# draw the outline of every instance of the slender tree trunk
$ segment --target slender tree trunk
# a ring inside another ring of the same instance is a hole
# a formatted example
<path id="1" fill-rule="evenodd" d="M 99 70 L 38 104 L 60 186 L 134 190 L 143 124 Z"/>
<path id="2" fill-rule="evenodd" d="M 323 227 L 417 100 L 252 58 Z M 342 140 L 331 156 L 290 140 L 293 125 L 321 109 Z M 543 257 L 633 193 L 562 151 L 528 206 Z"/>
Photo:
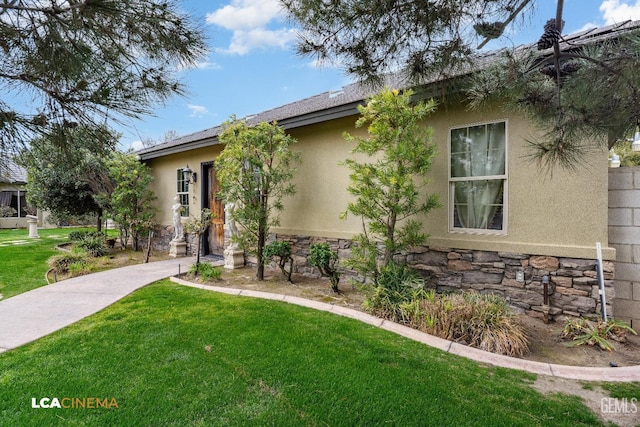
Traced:
<path id="1" fill-rule="evenodd" d="M 101 208 L 98 212 L 97 222 L 96 227 L 97 232 L 101 232 L 102 230 L 102 220 L 103 212 Z"/>
<path id="2" fill-rule="evenodd" d="M 258 233 L 257 258 L 257 265 L 256 278 L 260 281 L 264 280 L 264 266 L 263 251 L 266 239 L 265 227 L 263 225 L 261 220 L 260 223 Z"/>

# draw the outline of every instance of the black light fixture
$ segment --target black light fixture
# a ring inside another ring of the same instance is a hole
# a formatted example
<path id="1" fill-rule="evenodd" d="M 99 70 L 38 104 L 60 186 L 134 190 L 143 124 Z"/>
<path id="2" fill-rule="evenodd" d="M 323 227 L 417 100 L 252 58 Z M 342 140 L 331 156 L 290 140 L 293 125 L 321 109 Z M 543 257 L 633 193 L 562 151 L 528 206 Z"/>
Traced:
<path id="1" fill-rule="evenodd" d="M 197 173 L 192 171 L 189 167 L 188 163 L 182 170 L 184 179 L 193 182 L 191 183 L 196 183 L 197 181 Z"/>

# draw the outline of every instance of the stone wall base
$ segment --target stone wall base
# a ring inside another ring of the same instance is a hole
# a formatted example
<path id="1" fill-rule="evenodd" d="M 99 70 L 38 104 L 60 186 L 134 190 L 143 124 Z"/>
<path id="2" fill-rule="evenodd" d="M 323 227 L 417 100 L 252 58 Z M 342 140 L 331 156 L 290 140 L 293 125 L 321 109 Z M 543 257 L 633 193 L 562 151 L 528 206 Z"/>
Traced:
<path id="1" fill-rule="evenodd" d="M 440 292 L 469 290 L 503 296 L 515 310 L 534 317 L 543 318 L 543 276 L 550 276 L 549 319 L 561 320 L 568 316 L 598 317 L 601 309 L 598 288 L 596 260 L 545 256 L 424 246 L 415 248 L 398 257 L 398 262 L 405 262 L 428 281 L 429 286 Z M 276 239 L 291 242 L 294 261 L 294 272 L 319 278 L 319 272 L 307 262 L 311 244 L 325 242 L 344 259 L 350 257 L 352 241 L 345 239 L 330 239 L 306 236 L 276 235 Z M 611 262 L 605 261 L 603 265 L 608 316 L 613 316 L 612 303 L 615 297 L 614 286 L 615 265 Z M 362 281 L 354 272 L 345 270 L 340 283 L 345 283 L 350 277 Z M 516 280 L 519 271 L 524 277 L 523 281 Z"/>

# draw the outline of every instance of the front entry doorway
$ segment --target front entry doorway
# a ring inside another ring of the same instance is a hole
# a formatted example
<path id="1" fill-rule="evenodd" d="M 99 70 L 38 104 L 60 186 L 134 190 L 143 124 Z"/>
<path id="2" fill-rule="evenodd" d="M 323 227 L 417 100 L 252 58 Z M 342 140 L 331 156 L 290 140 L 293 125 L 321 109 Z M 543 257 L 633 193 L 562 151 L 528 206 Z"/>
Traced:
<path id="1" fill-rule="evenodd" d="M 204 255 L 222 255 L 224 250 L 224 203 L 216 196 L 219 190 L 219 183 L 217 178 L 215 169 L 211 161 L 202 165 L 203 187 L 203 192 L 202 196 L 203 204 L 202 208 L 207 208 L 211 210 L 213 214 L 210 225 L 204 236 Z"/>

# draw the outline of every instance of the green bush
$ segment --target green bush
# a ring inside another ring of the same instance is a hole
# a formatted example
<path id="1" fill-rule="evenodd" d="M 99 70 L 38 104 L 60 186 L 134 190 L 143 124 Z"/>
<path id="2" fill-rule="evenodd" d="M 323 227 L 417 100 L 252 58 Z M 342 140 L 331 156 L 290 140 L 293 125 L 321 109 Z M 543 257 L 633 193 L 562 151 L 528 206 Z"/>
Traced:
<path id="1" fill-rule="evenodd" d="M 439 295 L 433 290 L 425 290 L 425 283 L 416 272 L 405 266 L 392 263 L 381 269 L 377 281 L 365 298 L 364 307 L 374 315 L 400 323 L 448 340 L 465 343 L 470 346 L 495 353 L 513 356 L 520 356 L 528 352 L 528 341 L 523 330 L 503 298 L 492 295 L 483 295 L 473 292 L 445 295 Z"/>
<path id="2" fill-rule="evenodd" d="M 337 253 L 331 250 L 328 243 L 318 243 L 310 245 L 310 254 L 308 258 L 309 264 L 317 268 L 323 277 L 329 277 L 331 284 L 331 289 L 335 292 L 339 292 L 338 286 L 340 278 L 340 274 L 337 269 L 339 259 Z"/>
<path id="3" fill-rule="evenodd" d="M 219 267 L 215 267 L 208 263 L 196 263 L 191 265 L 189 272 L 190 273 L 200 277 L 203 281 L 212 280 L 219 280 L 222 275 L 222 269 Z"/>
<path id="4" fill-rule="evenodd" d="M 278 265 L 284 277 L 290 282 L 293 268 L 293 263 L 291 243 L 287 241 L 274 241 L 264 246 L 263 257 L 265 262 L 270 262 L 272 258 L 276 257 Z M 289 263 L 289 271 L 286 270 L 286 264 Z"/>
<path id="5" fill-rule="evenodd" d="M 495 353 L 513 356 L 520 356 L 528 352 L 528 340 L 522 327 L 518 323 L 514 315 L 503 298 L 495 295 L 485 295 L 473 292 L 439 295 L 432 291 L 423 298 L 400 304 L 401 318 L 410 326 L 428 333 L 448 340 L 465 343 L 470 346 Z"/>
<path id="6" fill-rule="evenodd" d="M 86 253 L 62 253 L 64 254 L 55 255 L 49 258 L 47 262 L 50 268 L 54 270 L 58 274 L 68 273 L 72 264 L 78 263 L 82 263 L 87 264 Z"/>
<path id="7" fill-rule="evenodd" d="M 95 233 L 88 233 L 81 237 L 77 242 L 77 246 L 87 251 L 91 256 L 96 257 L 107 255 L 109 253 L 109 249 L 107 245 L 106 238 L 105 234 L 93 232 Z"/>
<path id="8" fill-rule="evenodd" d="M 367 310 L 380 317 L 399 322 L 405 323 L 404 314 L 399 306 L 402 304 L 420 300 L 427 296 L 424 280 L 418 276 L 416 272 L 405 265 L 398 264 L 391 262 L 390 264 L 381 268 L 379 276 L 372 287 L 365 288 L 365 294 L 364 306 Z"/>
<path id="9" fill-rule="evenodd" d="M 68 269 L 69 273 L 73 276 L 78 276 L 90 273 L 92 270 L 91 266 L 86 260 L 74 262 L 68 265 Z"/>
<path id="10" fill-rule="evenodd" d="M 609 351 L 615 350 L 615 348 L 610 342 L 611 339 L 621 343 L 626 341 L 626 335 L 629 333 L 636 335 L 636 331 L 624 322 L 612 319 L 605 322 L 601 320 L 594 322 L 584 318 L 567 319 L 563 331 L 563 338 L 572 340 L 571 345 L 576 346 L 582 345 L 599 346 L 601 349 Z"/>
<path id="11" fill-rule="evenodd" d="M 71 231 L 68 235 L 69 240 L 74 241 L 78 241 L 85 237 L 89 232 L 90 231 L 82 230 L 73 230 L 75 231 Z"/>

